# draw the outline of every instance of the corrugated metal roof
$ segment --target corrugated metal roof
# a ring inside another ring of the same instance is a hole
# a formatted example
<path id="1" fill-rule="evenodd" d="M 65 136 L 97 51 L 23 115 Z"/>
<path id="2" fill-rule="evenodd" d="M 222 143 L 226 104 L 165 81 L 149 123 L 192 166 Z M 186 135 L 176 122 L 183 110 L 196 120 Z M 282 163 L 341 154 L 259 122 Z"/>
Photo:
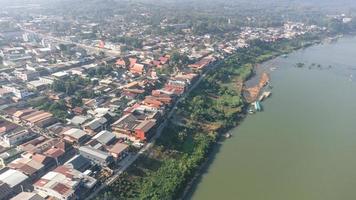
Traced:
<path id="1" fill-rule="evenodd" d="M 107 144 L 113 140 L 114 140 L 116 136 L 112 132 L 104 130 L 105 131 L 102 131 L 95 135 L 92 139 L 94 139 L 98 141 L 99 143 L 103 144 Z"/>
<path id="2" fill-rule="evenodd" d="M 138 125 L 135 129 L 139 129 L 143 131 L 144 132 L 148 132 L 151 128 L 155 126 L 156 122 L 156 120 L 148 120 L 144 121 Z"/>
<path id="3" fill-rule="evenodd" d="M 13 200 L 46 200 L 43 198 L 39 195 L 35 193 L 31 192 L 22 192 L 16 196 L 10 199 Z"/>
<path id="4" fill-rule="evenodd" d="M 27 176 L 21 172 L 16 170 L 10 169 L 4 172 L 5 173 L 0 174 L 0 181 L 1 181 L 8 184 L 10 187 L 14 187 L 26 180 L 29 177 Z"/>
<path id="5" fill-rule="evenodd" d="M 80 152 L 82 152 L 92 155 L 101 159 L 105 160 L 110 156 L 109 153 L 99 150 L 92 148 L 94 147 L 86 146 L 81 146 L 79 149 Z"/>
<path id="6" fill-rule="evenodd" d="M 64 132 L 63 134 L 66 135 L 68 135 L 74 138 L 78 139 L 84 136 L 85 134 L 86 136 L 86 132 L 80 129 L 73 128 L 69 130 Z"/>

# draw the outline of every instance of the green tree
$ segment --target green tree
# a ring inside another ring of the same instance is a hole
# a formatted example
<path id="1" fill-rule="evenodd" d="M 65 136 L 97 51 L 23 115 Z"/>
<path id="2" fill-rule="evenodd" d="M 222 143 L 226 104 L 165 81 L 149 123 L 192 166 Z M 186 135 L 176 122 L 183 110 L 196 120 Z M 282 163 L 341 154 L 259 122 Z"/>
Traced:
<path id="1" fill-rule="evenodd" d="M 104 51 L 100 51 L 99 53 L 99 57 L 102 58 L 106 57 L 105 56 L 105 52 Z"/>

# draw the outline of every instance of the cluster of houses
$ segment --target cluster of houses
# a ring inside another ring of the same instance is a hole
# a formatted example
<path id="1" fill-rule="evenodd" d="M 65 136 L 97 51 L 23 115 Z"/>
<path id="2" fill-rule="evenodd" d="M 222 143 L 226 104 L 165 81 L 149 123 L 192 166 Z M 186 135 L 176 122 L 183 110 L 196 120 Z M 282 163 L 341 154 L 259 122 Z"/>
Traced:
<path id="1" fill-rule="evenodd" d="M 46 199 L 50 198 L 59 199 L 72 199 L 81 198 L 89 191 L 95 190 L 106 179 L 102 179 L 101 172 L 108 171 L 113 172 L 122 160 L 130 154 L 130 146 L 139 148 L 156 133 L 157 129 L 164 120 L 167 113 L 175 102 L 198 78 L 201 71 L 217 60 L 209 54 L 186 68 L 190 70 L 172 74 L 161 80 L 155 70 L 169 66 L 170 55 L 164 55 L 148 63 L 134 56 L 117 58 L 109 57 L 91 62 L 87 61 L 73 65 L 66 65 L 62 70 L 44 71 L 30 68 L 22 63 L 14 63 L 1 71 L 0 104 L 0 187 L 4 192 L 0 194 L 0 199 L 22 199 L 27 198 Z M 101 94 L 91 98 L 83 98 L 81 106 L 71 107 L 69 103 L 73 97 L 67 94 L 55 92 L 50 86 L 57 80 L 65 80 L 76 75 L 87 79 L 90 69 L 96 69 L 102 66 L 104 61 L 106 65 L 111 65 L 113 70 L 102 78 L 90 77 L 91 82 L 98 81 L 95 85 L 83 86 Z M 33 106 L 30 102 L 43 101 L 43 99 L 53 103 L 63 100 L 66 104 L 66 110 L 71 116 L 64 121 L 59 119 L 51 112 Z"/>
<path id="2" fill-rule="evenodd" d="M 42 199 L 50 197 L 57 199 L 74 199 L 82 197 L 85 193 L 94 189 L 98 184 L 98 176 L 95 176 L 103 169 L 114 169 L 120 161 L 128 155 L 129 145 L 127 138 L 119 136 L 110 131 L 102 129 L 91 129 L 91 124 L 86 124 L 82 127 L 75 128 L 75 126 L 65 125 L 55 121 L 44 126 L 38 127 L 37 124 L 28 124 L 28 118 L 31 118 L 31 114 L 40 111 L 20 110 L 11 113 L 11 109 L 6 109 L 3 115 L 4 119 L 0 120 L 1 147 L 0 162 L 0 184 L 1 190 L 0 199 L 9 199 L 10 197 L 26 195 L 35 195 Z M 49 134 L 36 132 L 41 128 L 45 128 Z M 51 118 L 50 114 L 43 112 L 44 117 L 47 114 Z M 85 131 L 85 126 L 88 126 L 89 131 Z"/>
<path id="3" fill-rule="evenodd" d="M 47 199 L 71 200 L 85 197 L 88 191 L 93 191 L 107 179 L 101 175 L 105 172 L 113 173 L 119 166 L 123 159 L 136 151 L 157 132 L 175 103 L 194 83 L 208 67 L 239 49 L 248 47 L 249 41 L 259 39 L 268 42 L 295 37 L 311 31 L 321 31 L 318 27 L 297 23 L 287 22 L 284 26 L 277 28 L 259 28 L 245 27 L 239 32 L 233 32 L 231 41 L 213 39 L 211 35 L 195 35 L 187 25 L 161 23 L 161 27 L 180 28 L 184 34 L 170 34 L 166 37 L 142 34 L 150 27 L 139 22 L 119 26 L 115 29 L 104 28 L 99 24 L 76 21 L 68 30 L 59 28 L 51 34 L 56 37 L 60 35 L 62 42 L 35 33 L 50 29 L 48 24 L 56 24 L 60 27 L 62 20 L 59 16 L 34 16 L 25 23 L 18 21 L 25 30 L 15 26 L 0 31 L 0 129 L 0 199 L 34 199 L 38 200 Z M 142 47 L 131 48 L 113 57 L 112 52 L 119 52 L 127 45 L 122 42 L 104 41 L 96 36 L 96 29 L 101 29 L 100 33 L 108 38 L 114 33 L 123 32 L 123 36 L 137 37 L 142 43 Z M 187 56 L 190 62 L 169 74 L 162 74 L 158 72 L 171 67 L 171 55 L 173 51 Z M 38 102 L 54 104 L 60 102 L 66 103 L 62 111 L 66 114 L 66 119 L 59 119 L 52 110 L 41 107 Z M 71 86 L 68 82 L 72 77 L 89 80 L 85 85 L 78 85 L 74 95 L 68 92 Z M 76 92 L 90 92 L 94 93 L 80 98 L 80 103 L 75 105 L 72 102 L 79 98 Z M 60 80 L 64 83 L 62 92 L 55 91 L 52 86 Z M 103 55 L 88 51 L 94 49 L 102 50 Z M 5 18 L 0 21 L 0 26 L 9 19 Z M 124 20 L 119 16 L 113 16 L 118 21 Z M 77 46 L 73 41 L 82 44 Z"/>
<path id="4" fill-rule="evenodd" d="M 31 107 L 25 99 L 17 102 L 8 97 L 1 97 L 5 101 L 12 101 L 12 104 L 3 104 L 1 109 L 0 130 L 0 161 L 2 169 L 0 171 L 0 181 L 5 192 L 0 195 L 0 199 L 8 199 L 9 197 L 20 198 L 24 196 L 34 196 L 38 199 L 52 197 L 58 199 L 72 199 L 79 198 L 88 191 L 94 190 L 99 183 L 97 174 L 99 169 L 113 169 L 118 166 L 119 162 L 129 154 L 129 147 L 133 145 L 139 148 L 141 144 L 153 136 L 167 113 L 179 96 L 183 94 L 195 80 L 199 77 L 199 73 L 179 73 L 168 78 L 161 88 L 145 87 L 145 79 L 137 79 L 118 88 L 120 96 L 105 93 L 105 88 L 111 88 L 116 81 L 112 79 L 101 89 L 104 94 L 102 98 L 91 99 L 85 100 L 82 107 L 68 108 L 68 111 L 73 111 L 73 117 L 64 122 L 59 120 L 50 112 Z M 113 113 L 117 108 L 117 101 L 123 98 L 127 99 L 128 103 L 124 104 L 120 115 Z M 142 64 L 136 63 L 127 69 L 130 74 L 130 69 Z M 135 98 L 140 94 L 144 94 L 141 100 Z M 201 65 L 207 65 L 207 61 L 201 61 Z M 54 95 L 49 93 L 42 93 L 42 95 Z M 97 87 L 105 85 L 100 83 Z M 116 63 L 121 62 L 119 58 Z"/>

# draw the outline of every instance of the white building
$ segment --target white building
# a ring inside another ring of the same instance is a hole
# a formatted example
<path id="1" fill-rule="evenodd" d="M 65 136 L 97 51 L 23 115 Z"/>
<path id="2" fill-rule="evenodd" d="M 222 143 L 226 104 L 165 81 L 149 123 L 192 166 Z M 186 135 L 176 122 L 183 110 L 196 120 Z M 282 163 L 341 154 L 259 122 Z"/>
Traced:
<path id="1" fill-rule="evenodd" d="M 68 165 L 64 165 L 58 167 L 52 171 L 49 172 L 38 180 L 34 185 L 34 190 L 44 197 L 53 197 L 57 198 L 61 200 L 69 200 L 76 199 L 75 191 L 82 185 L 87 188 L 91 188 L 95 186 L 97 180 L 84 174 Z"/>
<path id="2" fill-rule="evenodd" d="M 25 130 L 14 131 L 8 134 L 1 136 L 1 140 L 9 147 L 13 147 L 14 146 L 22 143 L 26 141 L 27 140 L 31 139 L 35 134 L 31 132 L 27 131 L 29 130 L 23 129 Z"/>
<path id="3" fill-rule="evenodd" d="M 1 87 L 5 89 L 5 90 L 10 92 L 15 96 L 21 99 L 24 98 L 25 98 L 31 95 L 32 93 L 28 91 L 28 90 L 24 88 L 19 88 L 21 87 L 14 85 L 10 84 L 8 85 L 4 85 Z"/>
<path id="4" fill-rule="evenodd" d="M 12 169 L 8 169 L 8 170 L 0 174 L 0 181 L 9 185 L 9 186 L 15 194 L 16 193 L 21 192 L 21 191 L 26 189 L 29 188 L 28 180 L 28 176 L 21 172 L 17 170 Z"/>

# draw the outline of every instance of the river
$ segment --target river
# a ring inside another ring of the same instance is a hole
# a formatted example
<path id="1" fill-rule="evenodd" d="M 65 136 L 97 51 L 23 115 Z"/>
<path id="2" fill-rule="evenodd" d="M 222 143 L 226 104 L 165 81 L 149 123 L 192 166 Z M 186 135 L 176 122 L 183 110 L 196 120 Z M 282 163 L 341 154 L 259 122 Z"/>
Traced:
<path id="1" fill-rule="evenodd" d="M 272 92 L 272 97 L 262 103 L 264 111 L 247 117 L 239 126 L 231 131 L 233 137 L 219 144 L 212 156 L 210 164 L 204 171 L 187 199 L 200 200 L 232 199 L 245 200 L 356 200 L 356 37 L 347 37 L 332 43 L 318 45 L 294 52 L 286 58 L 280 57 L 267 62 L 258 67 L 258 72 L 269 70 L 273 87 Z M 297 68 L 295 63 L 305 63 L 305 67 Z M 278 67 L 272 72 L 269 68 Z"/>

